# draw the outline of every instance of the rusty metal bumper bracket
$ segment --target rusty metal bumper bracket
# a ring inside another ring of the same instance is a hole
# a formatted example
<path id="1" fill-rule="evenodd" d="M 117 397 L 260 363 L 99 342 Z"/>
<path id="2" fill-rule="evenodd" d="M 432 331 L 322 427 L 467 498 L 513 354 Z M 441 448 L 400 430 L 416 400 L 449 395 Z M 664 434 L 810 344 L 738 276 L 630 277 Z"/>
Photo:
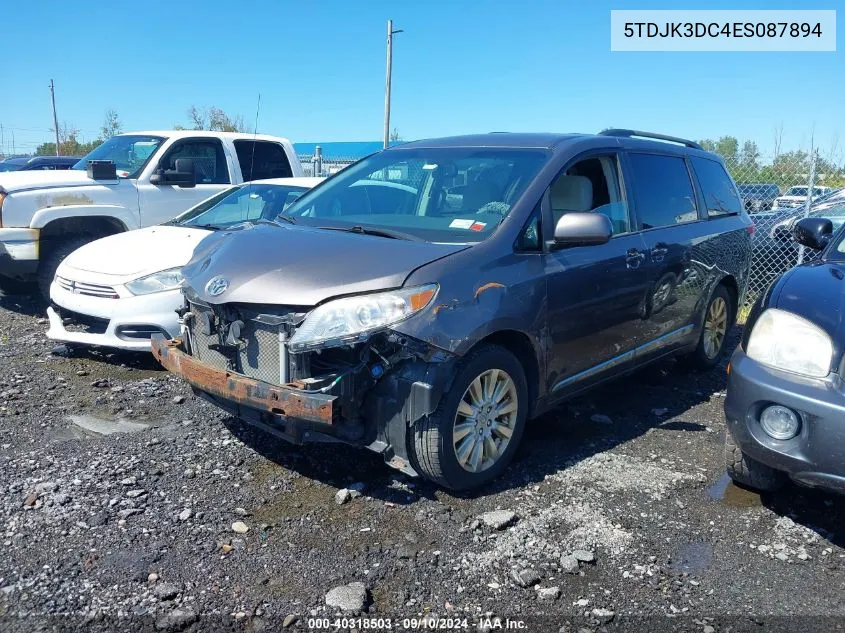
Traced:
<path id="1" fill-rule="evenodd" d="M 185 352 L 181 338 L 166 339 L 161 335 L 154 335 L 151 341 L 152 353 L 159 363 L 172 373 L 179 374 L 196 389 L 243 406 L 274 414 L 328 425 L 332 425 L 335 417 L 335 396 L 307 392 L 290 385 L 274 385 L 202 363 Z"/>

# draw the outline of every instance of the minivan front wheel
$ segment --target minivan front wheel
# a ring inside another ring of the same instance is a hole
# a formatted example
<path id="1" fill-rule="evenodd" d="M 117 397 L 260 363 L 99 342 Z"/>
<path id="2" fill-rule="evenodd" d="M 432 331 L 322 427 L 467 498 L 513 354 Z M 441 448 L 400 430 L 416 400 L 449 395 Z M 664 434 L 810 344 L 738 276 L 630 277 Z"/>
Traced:
<path id="1" fill-rule="evenodd" d="M 436 411 L 420 421 L 413 431 L 412 454 L 421 474 L 438 484 L 454 490 L 468 489 L 484 484 L 501 474 L 513 457 L 523 433 L 528 409 L 528 392 L 525 373 L 519 360 L 504 348 L 494 345 L 486 345 L 471 352 L 461 361 L 449 391 L 444 394 Z"/>
<path id="2" fill-rule="evenodd" d="M 717 285 L 705 308 L 704 318 L 698 345 L 688 358 L 689 363 L 701 369 L 709 369 L 716 365 L 724 351 L 729 331 L 733 322 L 734 307 L 730 294 L 723 285 Z"/>

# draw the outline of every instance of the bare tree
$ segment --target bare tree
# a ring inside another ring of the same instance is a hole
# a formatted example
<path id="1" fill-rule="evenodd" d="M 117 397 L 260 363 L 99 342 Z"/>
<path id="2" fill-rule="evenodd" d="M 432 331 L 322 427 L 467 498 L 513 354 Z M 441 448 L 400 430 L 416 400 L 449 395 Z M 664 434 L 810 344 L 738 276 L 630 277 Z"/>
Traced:
<path id="1" fill-rule="evenodd" d="M 781 152 L 782 147 L 783 131 L 783 124 L 782 122 L 776 126 L 775 125 L 774 132 L 773 160 L 777 159 Z"/>
<path id="2" fill-rule="evenodd" d="M 195 106 L 191 106 L 187 113 L 194 130 L 206 130 L 232 132 L 240 132 L 245 131 L 245 127 L 242 115 L 230 115 L 221 109 L 215 106 L 205 109 L 201 109 Z"/>
<path id="3" fill-rule="evenodd" d="M 113 109 L 108 109 L 105 114 L 104 122 L 101 128 L 101 134 L 103 139 L 107 139 L 122 132 L 122 124 L 119 120 L 117 112 Z"/>

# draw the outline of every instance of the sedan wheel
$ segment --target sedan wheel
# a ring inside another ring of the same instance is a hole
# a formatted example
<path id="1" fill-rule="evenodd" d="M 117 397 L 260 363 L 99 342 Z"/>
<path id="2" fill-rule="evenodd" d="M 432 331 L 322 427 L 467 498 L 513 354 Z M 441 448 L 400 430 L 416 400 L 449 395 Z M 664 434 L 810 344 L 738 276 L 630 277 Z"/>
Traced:
<path id="1" fill-rule="evenodd" d="M 462 468 L 473 473 L 481 472 L 493 466 L 505 451 L 513 435 L 518 407 L 518 398 L 515 384 L 507 372 L 497 369 L 491 369 L 480 374 L 472 381 L 460 400 L 454 420 L 452 439 L 456 457 Z"/>

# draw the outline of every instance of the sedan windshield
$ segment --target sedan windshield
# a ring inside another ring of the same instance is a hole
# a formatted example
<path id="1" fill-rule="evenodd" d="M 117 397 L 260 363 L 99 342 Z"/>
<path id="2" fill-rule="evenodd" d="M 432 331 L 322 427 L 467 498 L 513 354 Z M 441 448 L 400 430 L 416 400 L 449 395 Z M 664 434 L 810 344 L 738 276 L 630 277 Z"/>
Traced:
<path id="1" fill-rule="evenodd" d="M 125 178 L 137 178 L 143 168 L 164 140 L 162 137 L 141 135 L 119 135 L 109 139 L 93 150 L 72 167 L 77 170 L 85 170 L 89 160 L 109 160 L 115 163 L 118 177 Z"/>
<path id="2" fill-rule="evenodd" d="M 547 154 L 540 150 L 473 148 L 392 149 L 375 154 L 345 169 L 296 202 L 286 213 L 298 223 L 328 229 L 341 229 L 390 237 L 454 243 L 478 242 L 492 234 L 546 162 Z"/>
<path id="3" fill-rule="evenodd" d="M 170 224 L 217 229 L 221 229 L 245 222 L 256 222 L 262 220 L 274 221 L 289 205 L 306 191 L 307 187 L 288 185 L 250 183 L 228 189 L 201 203 L 170 222 Z"/>

